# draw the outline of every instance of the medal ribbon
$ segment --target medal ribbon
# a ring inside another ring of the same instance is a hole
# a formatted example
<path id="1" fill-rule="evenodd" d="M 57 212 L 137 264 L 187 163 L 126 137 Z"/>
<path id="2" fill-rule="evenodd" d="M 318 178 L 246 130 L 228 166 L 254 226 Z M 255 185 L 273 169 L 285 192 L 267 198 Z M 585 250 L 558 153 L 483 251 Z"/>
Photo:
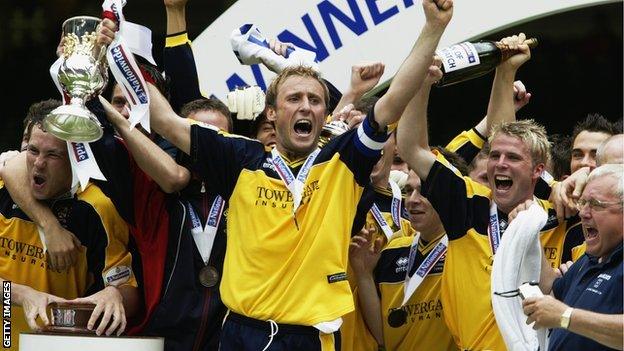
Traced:
<path id="1" fill-rule="evenodd" d="M 106 55 L 112 73 L 115 79 L 121 87 L 123 94 L 128 102 L 130 115 L 129 120 L 131 129 L 139 123 L 148 132 L 150 132 L 149 113 L 149 94 L 146 83 L 136 62 L 123 37 L 123 32 L 125 29 L 125 20 L 122 11 L 122 4 L 121 0 L 105 0 L 102 6 L 105 16 L 110 17 L 111 13 L 117 19 L 120 30 L 113 41 L 108 47 Z"/>
<path id="2" fill-rule="evenodd" d="M 489 215 L 488 236 L 491 250 L 493 255 L 495 255 L 498 248 L 500 244 L 500 227 L 498 218 L 497 205 L 492 200 L 490 208 Z"/>
<path id="3" fill-rule="evenodd" d="M 312 166 L 316 158 L 320 152 L 318 148 L 310 154 L 302 166 L 296 177 L 295 177 L 290 169 L 277 150 L 274 147 L 271 151 L 272 156 L 271 160 L 274 167 L 279 176 L 293 196 L 293 216 L 296 212 L 301 203 L 305 181 Z"/>
<path id="4" fill-rule="evenodd" d="M 377 204 L 373 203 L 373 204 L 370 210 L 373 217 L 378 224 L 381 228 L 385 235 L 387 239 L 387 242 L 389 242 L 393 234 L 393 232 L 390 226 L 385 219 Z"/>
<path id="5" fill-rule="evenodd" d="M 190 202 L 187 202 L 189 215 L 191 220 L 191 232 L 196 246 L 202 258 L 203 262 L 207 265 L 209 261 L 219 225 L 220 223 L 225 205 L 225 201 L 222 197 L 217 195 L 213 201 L 206 224 L 202 229 L 202 227 L 200 219 L 193 208 Z"/>
<path id="6" fill-rule="evenodd" d="M 397 183 L 392 180 L 389 180 L 389 184 L 391 188 L 392 192 L 391 212 L 392 218 L 397 228 L 401 229 L 401 218 L 400 214 L 401 214 L 402 197 L 401 190 Z"/>
<path id="7" fill-rule="evenodd" d="M 419 239 L 420 236 L 418 234 L 414 236 L 410 250 L 408 268 L 405 279 L 404 288 L 404 297 L 401 306 L 404 306 L 424 280 L 426 276 L 440 259 L 445 256 L 448 246 L 448 238 L 445 234 L 436 245 L 429 253 L 418 267 L 418 268 L 414 270 L 415 257 L 418 251 Z"/>

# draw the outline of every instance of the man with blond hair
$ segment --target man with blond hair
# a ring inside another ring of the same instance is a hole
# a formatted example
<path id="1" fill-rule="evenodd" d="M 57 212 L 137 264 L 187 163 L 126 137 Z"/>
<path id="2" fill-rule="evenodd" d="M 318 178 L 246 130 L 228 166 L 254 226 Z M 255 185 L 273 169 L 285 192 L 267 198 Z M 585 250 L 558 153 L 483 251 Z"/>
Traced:
<path id="1" fill-rule="evenodd" d="M 205 182 L 229 202 L 227 248 L 220 290 L 223 302 L 231 310 L 223 323 L 220 350 L 320 350 L 339 349 L 341 316 L 353 310 L 353 300 L 346 276 L 347 254 L 352 224 L 360 197 L 392 127 L 398 120 L 414 92 L 420 88 L 425 73 L 441 36 L 452 15 L 452 0 L 425 0 L 423 4 L 426 22 L 414 47 L 400 68 L 387 92 L 372 108 L 358 129 L 347 132 L 334 139 L 321 150 L 316 146 L 326 116 L 329 97 L 327 86 L 313 70 L 303 67 L 285 69 L 269 86 L 266 97 L 267 118 L 276 125 L 276 147 L 270 150 L 257 141 L 225 135 L 217 130 L 196 125 L 191 126 L 176 115 L 161 94 L 150 86 L 151 105 L 150 110 L 153 128 L 191 157 L 193 165 Z"/>

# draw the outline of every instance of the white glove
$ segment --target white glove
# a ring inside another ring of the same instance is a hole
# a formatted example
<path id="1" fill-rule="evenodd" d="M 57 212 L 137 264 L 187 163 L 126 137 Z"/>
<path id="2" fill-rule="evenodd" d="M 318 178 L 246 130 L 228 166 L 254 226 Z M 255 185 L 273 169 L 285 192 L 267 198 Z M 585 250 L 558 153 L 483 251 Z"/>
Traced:
<path id="1" fill-rule="evenodd" d="M 402 171 L 396 170 L 391 170 L 389 176 L 389 180 L 394 182 L 398 185 L 401 190 L 403 190 L 405 186 L 408 179 L 408 174 Z"/>
<path id="2" fill-rule="evenodd" d="M 250 86 L 252 87 L 238 88 L 232 91 L 227 94 L 227 104 L 230 111 L 237 114 L 236 118 L 239 120 L 253 120 L 265 109 L 265 93 L 257 86 Z"/>
<path id="3" fill-rule="evenodd" d="M 249 65 L 262 63 L 270 70 L 278 74 L 286 68 L 301 65 L 307 66 L 319 73 L 319 67 L 315 60 L 316 54 L 313 52 L 299 48 L 289 48 L 286 53 L 285 57 L 277 54 L 270 47 L 268 42 L 256 26 L 252 24 L 246 24 L 238 28 L 234 29 L 231 35 L 231 46 L 236 56 L 242 64 Z"/>

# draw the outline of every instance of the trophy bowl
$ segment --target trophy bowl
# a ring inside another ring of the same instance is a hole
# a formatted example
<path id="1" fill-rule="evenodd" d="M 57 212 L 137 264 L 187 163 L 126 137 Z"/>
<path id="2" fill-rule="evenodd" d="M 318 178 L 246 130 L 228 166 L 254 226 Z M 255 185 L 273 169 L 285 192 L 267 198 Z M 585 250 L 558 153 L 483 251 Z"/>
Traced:
<path id="1" fill-rule="evenodd" d="M 74 142 L 91 142 L 99 139 L 103 133 L 102 128 L 96 116 L 87 109 L 85 105 L 86 101 L 98 95 L 105 88 L 107 81 L 107 66 L 105 58 L 105 48 L 96 44 L 96 32 L 101 20 L 95 17 L 79 16 L 65 20 L 62 27 L 63 31 L 61 64 L 57 73 L 59 82 L 63 90 L 70 98 L 70 102 L 53 110 L 44 120 L 44 126 L 46 130 L 61 139 Z"/>

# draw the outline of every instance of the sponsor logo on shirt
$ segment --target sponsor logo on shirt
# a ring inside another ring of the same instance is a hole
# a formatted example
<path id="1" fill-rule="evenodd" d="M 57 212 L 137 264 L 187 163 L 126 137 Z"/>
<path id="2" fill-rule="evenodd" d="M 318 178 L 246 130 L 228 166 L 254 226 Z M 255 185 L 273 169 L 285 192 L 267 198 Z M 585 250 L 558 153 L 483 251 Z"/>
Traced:
<path id="1" fill-rule="evenodd" d="M 288 209 L 292 209 L 293 198 L 292 193 L 286 189 L 279 189 L 269 188 L 262 186 L 258 186 L 256 189 L 256 198 L 255 205 L 268 207 Z M 302 205 L 310 201 L 311 196 L 315 191 L 319 190 L 318 179 L 307 184 L 304 189 L 301 203 Z"/>
<path id="2" fill-rule="evenodd" d="M 438 319 L 442 318 L 443 309 L 442 304 L 440 299 L 431 299 L 433 300 L 421 301 L 414 303 L 410 303 L 406 304 L 403 308 L 408 314 L 407 322 L 411 322 L 424 321 L 429 320 Z"/>
<path id="3" fill-rule="evenodd" d="M 128 281 L 130 277 L 131 273 L 130 267 L 124 266 L 117 266 L 108 270 L 105 274 L 104 279 L 105 285 L 109 285 L 118 286 Z"/>
<path id="4" fill-rule="evenodd" d="M 0 240 L 0 252 L 5 256 L 14 261 L 23 263 L 24 264 L 38 265 L 42 268 L 48 268 L 46 262 L 46 256 L 42 247 L 36 246 L 9 238 L 3 237 Z"/>

